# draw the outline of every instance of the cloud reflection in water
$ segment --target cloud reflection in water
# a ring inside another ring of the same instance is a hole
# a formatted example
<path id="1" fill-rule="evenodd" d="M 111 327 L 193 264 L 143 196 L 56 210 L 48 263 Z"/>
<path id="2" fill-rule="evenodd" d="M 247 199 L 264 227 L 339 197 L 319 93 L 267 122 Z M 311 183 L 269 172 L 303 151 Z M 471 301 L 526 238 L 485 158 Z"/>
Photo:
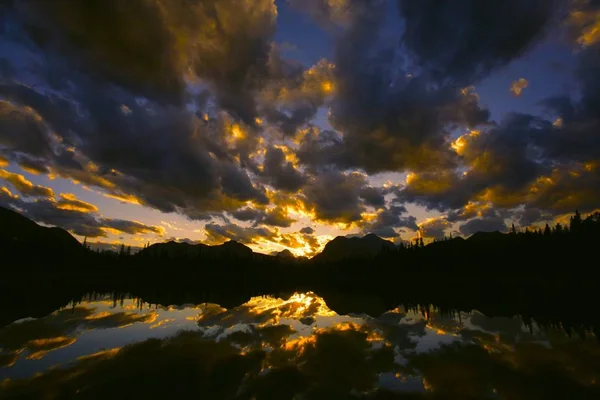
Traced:
<path id="1" fill-rule="evenodd" d="M 533 398 L 551 394 L 583 396 L 598 394 L 600 347 L 594 340 L 569 339 L 557 331 L 529 331 L 519 318 L 489 318 L 477 312 L 443 315 L 434 310 L 425 312 L 395 308 L 375 318 L 364 315 L 338 315 L 330 309 L 322 298 L 311 292 L 294 294 L 286 299 L 269 296 L 254 297 L 242 305 L 229 309 L 211 303 L 182 307 L 151 307 L 128 300 L 120 307 L 93 301 L 54 313 L 44 318 L 11 325 L 0 332 L 5 367 L 0 370 L 7 377 L 30 378 L 34 372 L 46 372 L 32 379 L 4 381 L 2 389 L 14 394 L 69 393 L 83 389 L 82 397 L 134 393 L 139 396 L 183 396 L 198 392 L 209 398 L 291 398 L 301 393 L 306 398 L 340 398 L 351 394 L 360 399 L 410 392 L 419 397 L 428 393 L 460 398 L 469 397 Z M 33 349 L 22 350 L 23 344 L 38 344 L 38 351 L 52 351 L 40 360 L 27 360 Z M 50 364 L 37 364 L 38 370 L 25 368 L 26 363 L 50 358 L 54 352 L 53 362 L 63 367 L 50 369 Z M 34 324 L 49 340 L 35 337 L 23 327 L 25 323 Z M 21 336 L 19 341 L 14 335 L 18 330 Z M 52 349 L 53 342 L 63 348 Z"/>

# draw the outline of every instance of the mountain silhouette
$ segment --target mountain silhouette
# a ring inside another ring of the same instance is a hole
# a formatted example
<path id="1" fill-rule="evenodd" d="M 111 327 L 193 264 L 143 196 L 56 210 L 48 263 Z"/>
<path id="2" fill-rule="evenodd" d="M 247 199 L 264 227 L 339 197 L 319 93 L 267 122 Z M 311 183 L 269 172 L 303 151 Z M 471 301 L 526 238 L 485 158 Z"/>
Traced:
<path id="1" fill-rule="evenodd" d="M 492 232 L 477 232 L 469 237 L 467 240 L 472 243 L 476 242 L 479 243 L 496 243 L 503 240 L 509 236 L 498 231 L 494 231 Z"/>
<path id="2" fill-rule="evenodd" d="M 5 248 L 7 253 L 14 253 L 26 251 L 30 253 L 33 248 L 40 256 L 67 255 L 74 252 L 78 253 L 83 250 L 83 246 L 72 235 L 62 228 L 54 227 L 46 227 L 42 226 L 14 211 L 0 207 L 0 243 L 0 247 Z"/>
<path id="3" fill-rule="evenodd" d="M 282 250 L 284 251 L 277 252 L 276 251 L 275 256 L 282 259 L 286 259 L 291 260 L 296 258 L 293 253 L 290 250 L 286 249 Z"/>
<path id="4" fill-rule="evenodd" d="M 248 247 L 236 241 L 229 241 L 219 245 L 211 246 L 200 243 L 196 244 L 191 244 L 183 242 L 179 242 L 169 241 L 171 242 L 154 244 L 140 251 L 140 255 L 159 256 L 169 258 L 203 258 L 218 259 L 223 258 L 232 259 L 250 259 L 256 254 Z"/>
<path id="5" fill-rule="evenodd" d="M 374 258 L 385 251 L 394 251 L 395 247 L 393 243 L 387 240 L 381 238 L 374 234 L 369 234 L 363 237 L 347 237 L 339 236 L 328 242 L 322 252 L 311 259 L 318 263 L 329 262 L 335 262 L 347 259 L 370 259 Z"/>

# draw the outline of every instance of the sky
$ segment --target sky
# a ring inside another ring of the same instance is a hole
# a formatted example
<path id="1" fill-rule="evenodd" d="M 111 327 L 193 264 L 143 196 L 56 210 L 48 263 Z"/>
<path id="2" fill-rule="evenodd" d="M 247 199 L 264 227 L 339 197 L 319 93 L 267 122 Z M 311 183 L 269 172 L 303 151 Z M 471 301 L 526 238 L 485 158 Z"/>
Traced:
<path id="1" fill-rule="evenodd" d="M 600 197 L 600 4 L 598 0 L 468 0 L 444 3 L 433 0 L 139 0 L 119 1 L 22 0 L 0 4 L 0 206 L 11 208 L 42 224 L 66 228 L 80 240 L 103 247 L 125 244 L 134 247 L 171 240 L 217 244 L 234 239 L 266 254 L 287 249 L 298 255 L 313 256 L 334 236 L 374 233 L 397 243 L 423 237 L 427 242 L 451 235 L 468 236 L 478 231 L 506 231 L 512 223 L 520 229 L 564 221 L 576 209 L 585 214 L 597 210 Z"/>

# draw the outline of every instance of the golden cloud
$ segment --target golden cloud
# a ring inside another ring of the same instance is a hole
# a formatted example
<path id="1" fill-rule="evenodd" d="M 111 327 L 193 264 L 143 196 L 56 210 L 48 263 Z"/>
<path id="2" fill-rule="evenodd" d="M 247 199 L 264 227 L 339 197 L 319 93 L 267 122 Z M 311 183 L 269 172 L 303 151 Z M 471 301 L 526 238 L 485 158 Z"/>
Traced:
<path id="1" fill-rule="evenodd" d="M 512 82 L 510 89 L 510 91 L 513 95 L 517 97 L 521 96 L 522 93 L 524 89 L 528 87 L 529 83 L 525 78 L 521 78 L 517 80 Z"/>
<path id="2" fill-rule="evenodd" d="M 0 194 L 2 194 L 10 198 L 17 199 L 18 199 L 18 195 L 13 195 L 11 191 L 6 187 L 2 186 L 1 188 L 0 186 Z"/>
<path id="3" fill-rule="evenodd" d="M 594 45 L 600 41 L 600 9 L 591 9 L 587 10 L 585 9 L 589 2 L 584 0 L 574 2 L 577 9 L 571 12 L 567 22 L 576 32 L 576 43 L 583 47 Z"/>
<path id="4" fill-rule="evenodd" d="M 112 193 L 103 193 L 102 195 L 105 197 L 117 200 L 123 203 L 127 203 L 131 204 L 140 205 L 142 204 L 141 200 L 136 197 L 132 195 L 125 194 L 123 193 L 114 192 Z"/>
<path id="5" fill-rule="evenodd" d="M 419 228 L 418 234 L 423 238 L 440 239 L 444 237 L 447 229 L 451 227 L 451 225 L 444 216 L 440 217 L 435 217 L 429 218 L 422 222 L 418 224 Z"/>
<path id="6" fill-rule="evenodd" d="M 69 210 L 81 212 L 86 213 L 98 212 L 98 208 L 94 205 L 81 200 L 77 198 L 74 194 L 70 193 L 63 193 L 59 195 L 61 198 L 56 204 L 57 208 L 65 210 Z"/>
<path id="7" fill-rule="evenodd" d="M 423 173 L 421 174 L 412 172 L 407 175 L 406 184 L 409 189 L 421 194 L 431 195 L 445 192 L 451 189 L 456 180 L 456 176 L 453 170 L 444 170 L 434 173 Z"/>
<path id="8" fill-rule="evenodd" d="M 18 191 L 24 195 L 28 196 L 37 197 L 45 197 L 50 199 L 54 199 L 54 193 L 51 188 L 38 185 L 35 185 L 20 174 L 12 173 L 3 169 L 0 169 L 0 178 L 13 185 Z"/>

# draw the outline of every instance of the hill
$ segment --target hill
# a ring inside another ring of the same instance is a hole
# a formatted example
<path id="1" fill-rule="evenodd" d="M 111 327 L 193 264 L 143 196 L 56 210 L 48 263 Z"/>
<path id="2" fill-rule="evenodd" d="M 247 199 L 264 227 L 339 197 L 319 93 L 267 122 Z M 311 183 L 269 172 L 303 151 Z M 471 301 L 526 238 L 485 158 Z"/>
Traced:
<path id="1" fill-rule="evenodd" d="M 69 233 L 65 230 L 57 227 L 46 227 L 42 226 L 14 211 L 0 207 L 0 243 L 0 247 L 4 249 L 5 254 L 16 255 L 23 257 L 32 257 L 37 256 L 41 257 L 64 256 L 81 253 L 84 247 Z M 33 254 L 31 249 L 36 249 Z"/>
<path id="2" fill-rule="evenodd" d="M 172 242 L 154 244 L 145 249 L 141 250 L 139 254 L 142 256 L 163 257 L 172 259 L 177 258 L 185 258 L 192 259 L 196 258 L 211 259 L 251 259 L 256 254 L 248 247 L 236 241 L 229 241 L 219 245 L 211 246 L 200 243 L 196 244 L 192 244 L 181 242 Z"/>
<path id="3" fill-rule="evenodd" d="M 376 257 L 384 251 L 395 252 L 395 247 L 392 242 L 383 239 L 374 234 L 369 234 L 363 237 L 351 237 L 351 238 L 339 236 L 328 242 L 322 252 L 315 256 L 312 260 L 318 263 L 336 262 L 348 259 L 371 259 Z"/>

